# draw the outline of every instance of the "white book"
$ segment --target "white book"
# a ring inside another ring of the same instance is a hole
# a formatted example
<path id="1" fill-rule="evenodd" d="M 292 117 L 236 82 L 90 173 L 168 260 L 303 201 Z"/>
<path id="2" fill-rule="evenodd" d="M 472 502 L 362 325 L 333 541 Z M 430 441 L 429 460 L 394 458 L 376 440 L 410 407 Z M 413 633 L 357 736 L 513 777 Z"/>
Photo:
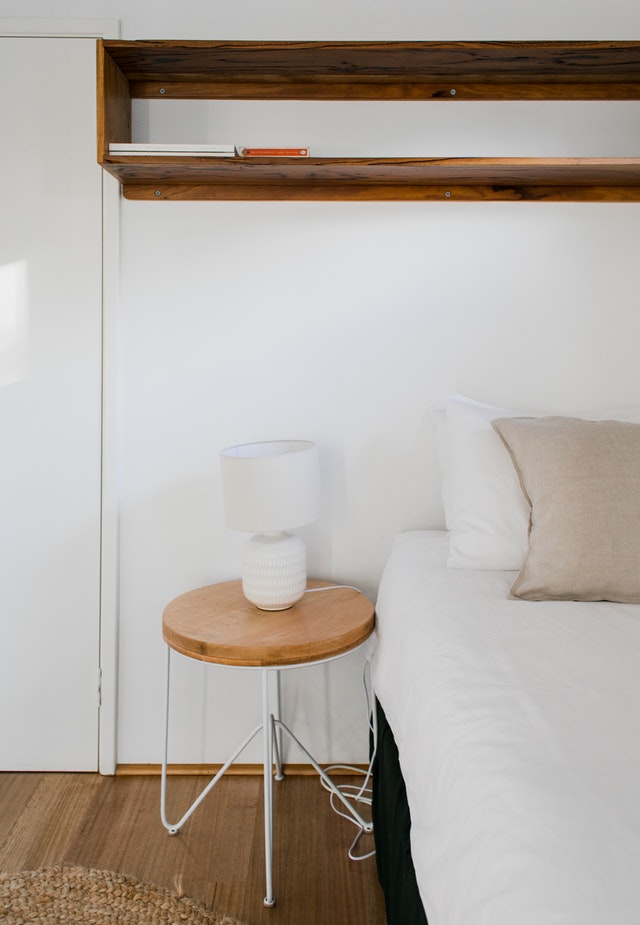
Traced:
<path id="1" fill-rule="evenodd" d="M 109 154 L 136 155 L 145 155 L 149 156 L 158 155 L 183 156 L 234 156 L 236 152 L 235 146 L 226 144 L 170 144 L 148 143 L 110 143 L 109 148 Z"/>

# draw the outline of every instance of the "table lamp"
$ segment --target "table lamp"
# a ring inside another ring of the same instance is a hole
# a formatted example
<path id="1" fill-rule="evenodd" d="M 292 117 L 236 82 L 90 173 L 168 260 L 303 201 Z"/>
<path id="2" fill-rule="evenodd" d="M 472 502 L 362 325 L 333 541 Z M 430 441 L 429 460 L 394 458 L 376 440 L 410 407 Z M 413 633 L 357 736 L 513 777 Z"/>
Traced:
<path id="1" fill-rule="evenodd" d="M 319 515 L 320 499 L 319 453 L 315 443 L 304 441 L 267 441 L 230 447 L 221 451 L 221 464 L 225 517 L 230 529 L 253 533 L 245 548 L 242 575 L 242 584 L 244 596 L 261 610 L 274 611 L 288 609 L 304 594 L 306 587 L 306 548 L 300 537 L 288 531 L 315 521 Z"/>

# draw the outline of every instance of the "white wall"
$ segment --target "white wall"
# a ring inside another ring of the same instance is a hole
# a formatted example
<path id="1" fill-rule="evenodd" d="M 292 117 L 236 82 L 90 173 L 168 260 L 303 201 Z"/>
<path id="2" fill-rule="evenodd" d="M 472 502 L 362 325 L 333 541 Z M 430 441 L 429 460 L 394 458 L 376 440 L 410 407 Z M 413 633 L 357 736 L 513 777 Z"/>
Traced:
<path id="1" fill-rule="evenodd" d="M 400 530 L 441 525 L 442 513 L 427 402 L 452 389 L 507 406 L 565 410 L 640 401 L 640 367 L 637 361 L 640 207 L 626 204 L 480 203 L 123 203 L 121 211 L 121 581 L 119 762 L 159 761 L 163 670 L 160 618 L 165 602 L 193 586 L 237 576 L 243 538 L 228 531 L 223 522 L 217 456 L 220 448 L 236 442 L 285 437 L 313 439 L 322 447 L 326 511 L 320 522 L 304 530 L 313 574 L 358 584 L 373 597 L 393 536 Z M 514 104 L 449 107 L 439 104 L 340 108 L 283 104 L 262 114 L 253 105 L 188 104 L 184 110 L 137 104 L 136 127 L 139 138 L 267 143 L 270 131 L 321 152 L 410 153 L 457 154 L 635 154 L 639 138 L 638 104 L 614 104 L 609 117 L 598 104 Z M 312 6 L 295 0 L 169 4 L 133 0 L 0 0 L 0 16 L 121 17 L 123 38 L 468 39 L 640 38 L 640 9 L 633 0 L 608 3 L 500 2 L 419 3 L 330 0 Z M 258 676 L 178 661 L 175 761 L 219 761 L 260 714 Z M 286 715 L 321 760 L 364 760 L 367 749 L 358 655 L 327 668 L 292 672 L 285 678 Z M 261 760 L 258 743 L 246 760 Z"/>
<path id="2" fill-rule="evenodd" d="M 639 12 L 632 0 L 612 0 L 604 6 L 600 0 L 526 0 L 517 4 L 507 0 L 402 0 L 326 0 L 314 3 L 297 0 L 248 0 L 244 3 L 225 3 L 220 0 L 183 0 L 179 4 L 165 0 L 1 0 L 0 15 L 8 17 L 118 17 L 122 23 L 122 37 L 126 39 L 202 38 L 311 40 L 316 39 L 472 40 L 563 39 L 631 39 L 637 37 Z"/>

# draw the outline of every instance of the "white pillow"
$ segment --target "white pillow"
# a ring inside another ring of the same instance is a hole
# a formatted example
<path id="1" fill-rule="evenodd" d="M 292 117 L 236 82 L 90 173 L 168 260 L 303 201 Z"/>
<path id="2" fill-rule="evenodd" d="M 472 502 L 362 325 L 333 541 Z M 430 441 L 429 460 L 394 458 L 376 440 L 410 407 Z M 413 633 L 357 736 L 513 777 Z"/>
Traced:
<path id="1" fill-rule="evenodd" d="M 453 502 L 451 495 L 451 469 L 448 442 L 446 405 L 444 401 L 429 402 L 428 409 L 434 430 L 438 463 L 441 476 L 441 491 L 444 510 L 446 530 L 451 531 Z"/>
<path id="2" fill-rule="evenodd" d="M 451 395 L 445 400 L 449 474 L 449 503 L 451 508 L 447 521 L 450 531 L 448 563 L 449 567 L 492 570 L 513 570 L 520 569 L 528 547 L 528 527 L 529 509 L 509 454 L 491 424 L 493 419 L 526 416 L 526 412 L 512 411 L 480 403 L 463 396 Z"/>
<path id="3" fill-rule="evenodd" d="M 446 397 L 444 404 L 446 423 L 446 447 L 443 440 L 441 402 L 431 405 L 439 442 L 438 453 L 443 477 L 443 500 L 447 527 L 450 532 L 449 567 L 489 570 L 520 570 L 528 548 L 529 506 L 522 493 L 517 475 L 508 452 L 490 423 L 497 418 L 526 417 L 541 417 L 550 413 L 543 411 L 516 411 L 485 404 L 461 395 L 453 394 Z M 593 420 L 604 419 L 640 422 L 640 410 L 637 406 L 580 414 L 581 418 Z"/>

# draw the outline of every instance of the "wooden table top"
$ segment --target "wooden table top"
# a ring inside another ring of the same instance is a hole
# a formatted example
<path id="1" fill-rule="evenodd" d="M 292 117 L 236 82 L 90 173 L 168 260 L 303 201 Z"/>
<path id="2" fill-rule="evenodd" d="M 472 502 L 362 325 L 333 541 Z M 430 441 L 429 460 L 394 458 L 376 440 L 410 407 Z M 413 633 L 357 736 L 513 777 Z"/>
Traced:
<path id="1" fill-rule="evenodd" d="M 190 658 L 226 665 L 276 667 L 329 659 L 347 652 L 365 641 L 373 631 L 375 619 L 374 606 L 366 596 L 355 589 L 336 586 L 324 581 L 310 580 L 307 587 L 328 589 L 305 594 L 292 608 L 282 611 L 262 611 L 244 597 L 240 580 L 210 585 L 185 593 L 168 604 L 163 613 L 163 638 L 171 648 Z"/>

